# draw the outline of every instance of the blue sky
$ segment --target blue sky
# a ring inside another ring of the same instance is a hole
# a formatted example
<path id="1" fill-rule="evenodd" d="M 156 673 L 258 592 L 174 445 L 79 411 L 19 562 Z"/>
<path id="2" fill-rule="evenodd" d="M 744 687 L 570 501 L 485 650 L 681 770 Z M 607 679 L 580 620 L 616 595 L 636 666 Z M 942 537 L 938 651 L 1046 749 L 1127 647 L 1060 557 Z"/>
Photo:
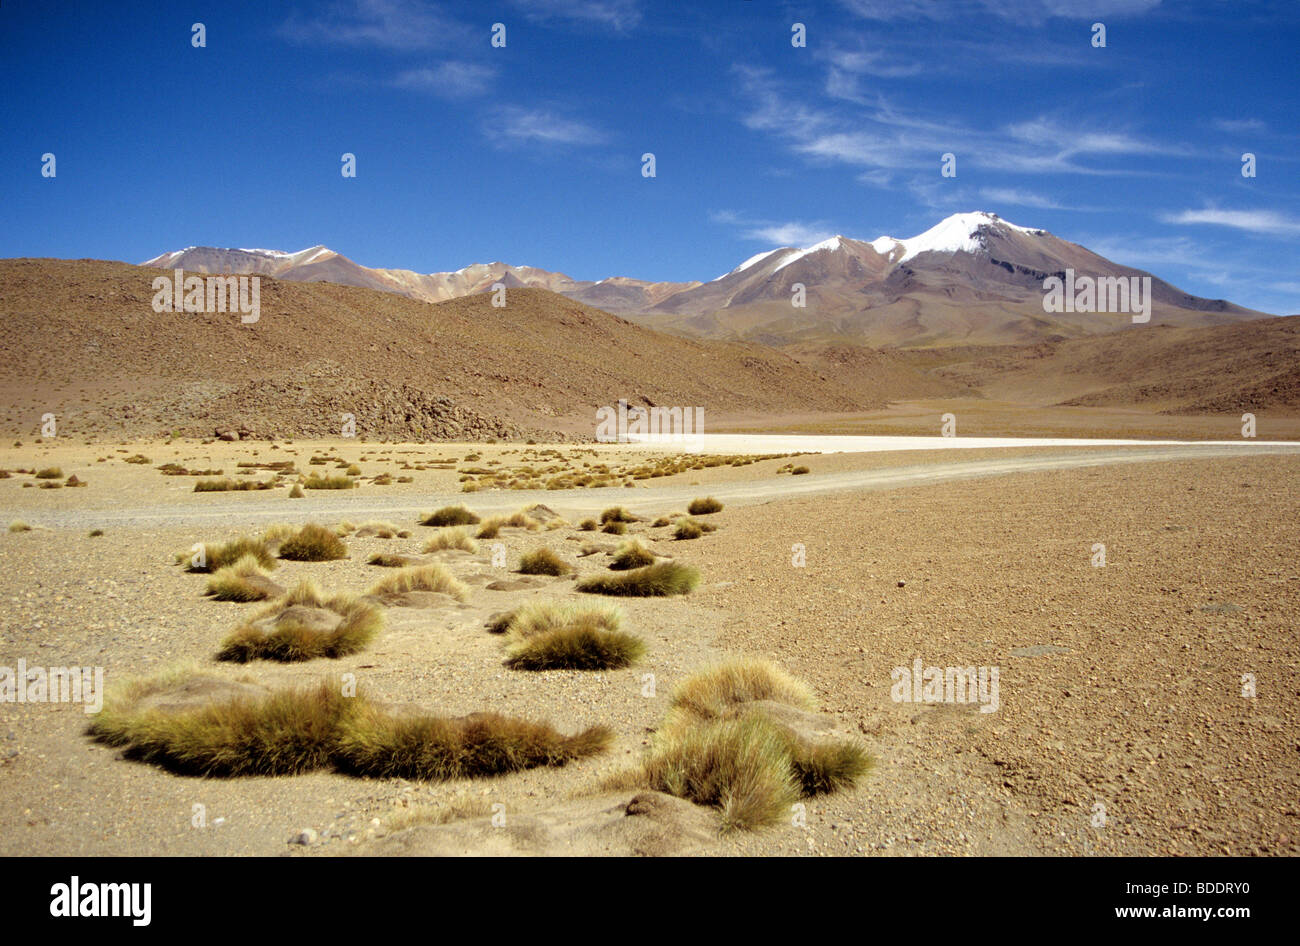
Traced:
<path id="1" fill-rule="evenodd" d="M 762 0 L 491 0 L 467 3 L 369 0 L 84 3 L 6 0 L 0 8 L 0 256 L 92 257 L 137 262 L 190 244 L 296 250 L 322 243 L 364 265 L 434 272 L 495 259 L 563 271 L 577 278 L 712 279 L 765 247 L 810 244 L 835 233 L 864 239 L 913 236 L 954 211 L 991 210 L 1020 225 L 1043 227 L 1125 264 L 1148 269 L 1189 291 L 1277 313 L 1300 313 L 1300 68 L 1300 3 L 1211 0 L 827 0 L 815 4 Z M 339 174 L 343 152 L 357 155 L 356 179 Z M 1242 153 L 1257 155 L 1258 177 L 1241 176 Z M 942 153 L 956 154 L 957 177 L 940 176 Z M 56 154 L 57 178 L 41 177 L 41 155 Z M 656 154 L 656 178 L 640 174 L 644 152 Z M 190 45 L 195 22 L 206 26 L 206 49 Z M 794 23 L 806 24 L 807 47 L 791 45 Z M 490 45 L 494 22 L 506 26 L 505 48 Z M 1094 21 L 1106 26 L 1106 48 L 1092 46 Z"/>

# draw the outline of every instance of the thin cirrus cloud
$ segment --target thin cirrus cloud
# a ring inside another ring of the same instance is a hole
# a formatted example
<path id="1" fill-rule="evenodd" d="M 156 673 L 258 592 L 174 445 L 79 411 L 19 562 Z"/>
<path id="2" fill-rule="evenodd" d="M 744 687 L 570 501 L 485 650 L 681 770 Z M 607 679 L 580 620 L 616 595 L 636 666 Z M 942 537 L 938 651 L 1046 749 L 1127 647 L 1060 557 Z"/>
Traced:
<path id="1" fill-rule="evenodd" d="M 430 67 L 407 70 L 399 74 L 393 81 L 393 85 L 403 89 L 426 92 L 450 99 L 459 99 L 480 96 L 488 92 L 497 73 L 495 69 L 481 64 L 457 61 L 446 61 Z"/>
<path id="2" fill-rule="evenodd" d="M 541 21 L 560 19 L 592 23 L 622 31 L 630 29 L 640 23 L 642 16 L 639 0 L 514 0 L 514 4 L 530 19 Z"/>
<path id="3" fill-rule="evenodd" d="M 1163 222 L 1175 224 L 1214 225 L 1265 235 L 1300 235 L 1300 220 L 1267 210 L 1229 210 L 1214 208 L 1204 208 L 1160 215 Z"/>
<path id="4" fill-rule="evenodd" d="M 397 51 L 462 48 L 472 39 L 472 30 L 436 4 L 411 0 L 345 0 L 308 15 L 292 13 L 279 28 L 279 34 L 295 43 L 319 45 L 339 45 L 371 47 Z"/>
<path id="5" fill-rule="evenodd" d="M 981 188 L 979 192 L 980 196 L 983 200 L 997 204 L 1002 204 L 1028 208 L 1060 210 L 1067 209 L 1063 205 L 1048 197 L 1021 189 L 1011 188 Z"/>
<path id="6" fill-rule="evenodd" d="M 485 124 L 484 129 L 489 138 L 503 145 L 517 145 L 533 143 L 561 146 L 592 146 L 602 144 L 608 137 L 598 129 L 582 121 L 561 115 L 550 109 L 511 106 L 501 109 Z"/>
<path id="7" fill-rule="evenodd" d="M 1036 174 L 1061 173 L 1087 175 L 1130 173 L 1104 169 L 1084 162 L 1090 159 L 1127 155 L 1152 156 L 1182 153 L 1177 149 L 1153 142 L 1122 130 L 1081 132 L 1046 115 L 992 129 L 965 127 L 956 123 L 922 116 L 917 110 L 898 109 L 878 94 L 873 102 L 859 102 L 857 108 L 836 108 L 804 103 L 808 100 L 761 69 L 740 65 L 732 71 L 740 78 L 744 101 L 750 104 L 741 121 L 749 128 L 773 134 L 794 152 L 810 159 L 886 171 L 913 170 L 936 167 L 939 155 L 951 151 L 985 169 Z"/>
<path id="8" fill-rule="evenodd" d="M 962 17 L 996 15 L 1008 20 L 1024 22 L 1040 22 L 1050 17 L 1095 18 L 1101 16 L 1117 16 L 1138 15 L 1149 12 L 1160 6 L 1161 0 L 1094 0 L 1083 5 L 1076 0 L 915 0 L 902 4 L 894 0 L 843 0 L 845 7 L 860 17 L 881 21 L 903 19 L 947 20 Z"/>
<path id="9" fill-rule="evenodd" d="M 806 246 L 819 243 L 835 235 L 835 231 L 823 221 L 780 221 L 752 219 L 732 211 L 711 212 L 710 217 L 712 222 L 735 228 L 739 237 L 745 240 L 760 242 L 768 246 Z"/>

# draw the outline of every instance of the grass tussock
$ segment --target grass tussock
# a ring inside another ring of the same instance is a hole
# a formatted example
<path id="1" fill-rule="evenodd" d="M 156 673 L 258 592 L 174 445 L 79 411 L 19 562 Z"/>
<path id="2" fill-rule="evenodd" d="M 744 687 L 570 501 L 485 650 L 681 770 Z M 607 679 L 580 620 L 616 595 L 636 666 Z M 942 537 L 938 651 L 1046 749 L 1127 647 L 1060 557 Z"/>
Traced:
<path id="1" fill-rule="evenodd" d="M 290 490 L 289 494 L 289 498 L 303 498 L 305 494 L 302 488 L 301 484 L 295 483 Z"/>
<path id="2" fill-rule="evenodd" d="M 721 662 L 705 668 L 684 680 L 674 691 L 671 704 L 672 710 L 700 719 L 720 718 L 728 715 L 741 705 L 758 701 L 772 701 L 805 710 L 814 710 L 816 703 L 811 688 L 770 661 L 759 658 L 738 658 Z"/>
<path id="3" fill-rule="evenodd" d="M 685 516 L 678 519 L 674 531 L 674 537 L 680 540 L 699 538 L 703 534 L 715 532 L 717 527 L 710 523 Z"/>
<path id="4" fill-rule="evenodd" d="M 330 490 L 341 489 L 353 489 L 357 484 L 351 477 L 344 475 L 323 475 L 312 473 L 302 480 L 301 484 L 304 489 L 326 489 Z"/>
<path id="5" fill-rule="evenodd" d="M 201 479 L 196 482 L 193 491 L 198 492 L 249 491 L 270 490 L 276 483 L 272 480 L 267 481 L 247 480 L 236 480 L 227 477 L 219 479 Z"/>
<path id="6" fill-rule="evenodd" d="M 693 516 L 709 514 L 719 512 L 724 508 L 723 504 L 712 497 L 696 498 L 688 506 L 688 513 Z"/>
<path id="7" fill-rule="evenodd" d="M 60 467 L 49 467 L 38 470 L 34 475 L 36 479 L 60 479 L 64 476 Z"/>
<path id="8" fill-rule="evenodd" d="M 508 516 L 492 516 L 482 522 L 477 538 L 484 539 L 497 538 L 500 529 L 506 527 L 523 528 L 529 531 L 538 531 L 541 527 L 541 523 L 523 511 L 518 511 Z"/>
<path id="9" fill-rule="evenodd" d="M 11 533 L 15 533 L 28 532 L 32 531 L 32 526 L 25 522 L 20 520 L 13 520 L 9 525 L 7 530 Z"/>
<path id="10" fill-rule="evenodd" d="M 440 527 L 453 526 L 474 525 L 480 523 L 480 518 L 463 505 L 443 507 L 433 512 L 422 515 L 419 521 L 419 525 Z"/>
<path id="11" fill-rule="evenodd" d="M 489 630 L 507 634 L 506 665 L 513 669 L 536 671 L 558 669 L 589 670 L 615 669 L 629 665 L 644 655 L 645 645 L 639 637 L 620 631 L 622 612 L 616 607 L 556 601 L 534 601 L 498 618 L 489 625 Z"/>
<path id="12" fill-rule="evenodd" d="M 242 557 L 234 563 L 222 567 L 213 573 L 209 579 L 205 593 L 215 600 L 224 601 L 247 602 L 266 599 L 269 595 L 265 582 L 269 579 L 269 572 L 261 566 L 256 556 L 250 554 Z"/>
<path id="13" fill-rule="evenodd" d="M 691 676 L 676 689 L 668 716 L 656 732 L 647 755 L 638 767 L 607 780 L 611 786 L 641 785 L 720 809 L 724 829 L 750 830 L 782 821 L 799 799 L 849 788 L 870 769 L 871 761 L 863 747 L 848 741 L 811 742 L 754 706 L 757 701 L 772 700 L 805 709 L 814 707 L 810 688 L 767 661 L 746 659 L 716 665 Z"/>
<path id="14" fill-rule="evenodd" d="M 541 547 L 526 553 L 521 558 L 520 565 L 518 571 L 523 574 L 536 575 L 563 576 L 573 572 L 574 568 L 551 549 L 545 547 Z"/>
<path id="15" fill-rule="evenodd" d="M 186 571 L 200 573 L 214 572 L 236 563 L 247 556 L 251 556 L 262 568 L 274 568 L 276 564 L 275 554 L 270 543 L 265 540 L 242 536 L 223 543 L 203 543 L 201 555 L 193 550 L 178 552 L 175 556 L 176 563 L 185 563 Z"/>
<path id="16" fill-rule="evenodd" d="M 218 660 L 245 663 L 254 660 L 268 660 L 280 662 L 296 662 L 318 658 L 334 659 L 362 651 L 383 628 L 383 614 L 380 608 L 345 594 L 326 598 L 313 583 L 304 582 L 270 605 L 252 620 L 239 626 L 225 639 L 217 655 Z M 333 611 L 340 619 L 335 627 L 327 629 L 306 624 L 292 611 L 296 606 Z M 265 631 L 253 621 L 279 614 L 270 630 Z"/>
<path id="17" fill-rule="evenodd" d="M 638 540 L 631 540 L 620 545 L 616 551 L 613 559 L 609 566 L 611 570 L 623 571 L 640 568 L 654 564 L 656 560 L 654 553 Z"/>
<path id="18" fill-rule="evenodd" d="M 553 600 L 540 600 L 526 603 L 503 617 L 505 624 L 501 629 L 518 638 L 526 638 L 577 624 L 584 624 L 608 631 L 618 631 L 621 625 L 622 613 L 616 606 Z"/>
<path id="19" fill-rule="evenodd" d="M 723 830 L 751 830 L 778 822 L 789 815 L 792 806 L 803 796 L 792 763 L 792 739 L 786 730 L 761 714 L 753 713 L 740 718 L 717 720 L 686 727 L 676 727 L 658 733 L 638 775 L 645 786 L 721 810 Z"/>
<path id="20" fill-rule="evenodd" d="M 406 556 L 394 553 L 374 553 L 367 561 L 368 565 L 384 567 L 405 567 L 411 563 L 410 559 Z"/>
<path id="21" fill-rule="evenodd" d="M 599 527 L 599 523 L 594 519 L 589 518 L 582 521 L 579 527 L 581 531 L 596 531 Z"/>
<path id="22" fill-rule="evenodd" d="M 308 523 L 279 545 L 279 556 L 283 559 L 297 561 L 327 561 L 343 559 L 348 555 L 347 546 L 334 531 L 318 524 Z"/>
<path id="23" fill-rule="evenodd" d="M 88 729 L 98 741 L 123 748 L 126 757 L 155 764 L 177 773 L 200 776 L 291 775 L 330 768 L 359 776 L 440 779 L 492 776 L 544 765 L 559 766 L 606 750 L 613 738 L 607 727 L 595 726 L 572 736 L 563 735 L 544 722 L 515 719 L 495 714 L 478 714 L 461 718 L 393 714 L 374 704 L 363 692 L 347 697 L 339 680 L 327 680 L 316 686 L 281 690 L 257 697 L 237 697 L 207 706 L 173 712 L 138 709 L 138 697 L 148 693 L 148 683 L 114 691 Z"/>
<path id="24" fill-rule="evenodd" d="M 373 520 L 367 520 L 356 531 L 357 537 L 373 537 L 385 539 L 397 538 L 401 530 L 396 524 L 387 521 Z"/>
<path id="25" fill-rule="evenodd" d="M 448 718 L 429 715 L 394 716 L 370 704 L 362 704 L 341 729 L 335 762 L 342 771 L 373 778 L 450 779 L 493 776 L 542 766 L 557 766 L 605 751 L 612 740 L 612 731 L 601 725 L 571 736 L 564 736 L 546 723 L 508 717 L 497 713 L 477 713 L 463 718 Z"/>
<path id="26" fill-rule="evenodd" d="M 601 528 L 602 532 L 608 534 L 622 535 L 626 533 L 627 529 L 626 523 L 614 520 L 605 523 Z"/>
<path id="27" fill-rule="evenodd" d="M 605 509 L 601 514 L 600 521 L 603 524 L 614 522 L 629 523 L 639 521 L 638 517 L 631 514 L 625 507 L 620 506 L 616 506 Z"/>
<path id="28" fill-rule="evenodd" d="M 438 563 L 404 568 L 385 578 L 370 588 L 367 594 L 379 596 L 417 591 L 437 592 L 447 594 L 461 602 L 467 601 L 471 591 L 466 584 L 457 579 L 445 568 Z"/>
<path id="29" fill-rule="evenodd" d="M 459 550 L 471 553 L 476 553 L 479 547 L 466 526 L 441 527 L 423 546 L 423 553 L 429 553 L 444 550 Z"/>
<path id="30" fill-rule="evenodd" d="M 667 561 L 623 572 L 616 575 L 596 575 L 580 580 L 577 585 L 577 591 L 616 596 L 654 597 L 686 594 L 695 589 L 700 581 L 700 575 L 697 569 L 677 562 Z"/>
<path id="31" fill-rule="evenodd" d="M 563 669 L 587 671 L 617 669 L 630 665 L 645 654 L 645 644 L 640 638 L 628 633 L 605 631 L 586 624 L 576 624 L 542 634 L 512 642 L 507 651 L 506 665 L 512 669 L 535 671 Z"/>

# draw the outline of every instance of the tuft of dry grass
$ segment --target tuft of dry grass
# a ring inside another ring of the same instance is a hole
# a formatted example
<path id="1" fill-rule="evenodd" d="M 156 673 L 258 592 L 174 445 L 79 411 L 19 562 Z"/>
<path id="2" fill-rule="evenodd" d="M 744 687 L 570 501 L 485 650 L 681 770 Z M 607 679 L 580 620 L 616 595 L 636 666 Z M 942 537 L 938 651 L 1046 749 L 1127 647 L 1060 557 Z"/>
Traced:
<path id="1" fill-rule="evenodd" d="M 601 531 L 608 534 L 622 535 L 626 533 L 627 529 L 626 524 L 621 521 L 609 521 L 602 526 Z"/>
<path id="2" fill-rule="evenodd" d="M 477 713 L 457 719 L 426 715 L 394 716 L 370 704 L 361 704 L 341 729 L 335 762 L 344 772 L 376 778 L 452 779 L 491 776 L 543 766 L 557 766 L 605 751 L 613 740 L 610 728 L 597 725 L 572 736 L 565 736 L 546 723 L 514 718 L 495 713 Z"/>
<path id="3" fill-rule="evenodd" d="M 216 571 L 251 555 L 263 568 L 273 568 L 276 564 L 275 555 L 269 543 L 264 539 L 256 539 L 242 536 L 223 543 L 210 544 L 203 543 L 201 557 L 192 551 L 176 552 L 175 561 L 186 565 L 186 571 L 203 573 Z M 196 555 L 199 560 L 196 564 Z"/>
<path id="4" fill-rule="evenodd" d="M 648 787 L 721 810 L 723 830 L 751 830 L 780 821 L 789 814 L 792 805 L 803 796 L 791 760 L 791 738 L 788 732 L 763 714 L 754 713 L 738 718 L 709 721 L 692 726 L 675 727 L 656 733 L 652 746 L 636 778 Z"/>
<path id="5" fill-rule="evenodd" d="M 687 540 L 699 538 L 702 534 L 716 531 L 716 526 L 687 517 L 683 517 L 677 521 L 674 531 L 674 537 L 679 540 Z"/>
<path id="6" fill-rule="evenodd" d="M 586 623 L 579 623 L 513 641 L 507 649 L 506 665 L 512 669 L 538 671 L 562 669 L 577 670 L 607 670 L 628 666 L 644 655 L 646 648 L 641 638 L 622 632 L 611 632 Z"/>
<path id="7" fill-rule="evenodd" d="M 600 521 L 603 524 L 614 522 L 629 523 L 639 521 L 637 517 L 631 514 L 625 507 L 620 506 L 616 506 L 605 509 L 601 514 Z"/>
<path id="8" fill-rule="evenodd" d="M 344 559 L 348 556 L 347 546 L 334 532 L 323 526 L 313 523 L 308 523 L 281 543 L 279 549 L 279 557 L 286 560 L 303 561 L 326 561 Z"/>
<path id="9" fill-rule="evenodd" d="M 330 766 L 344 721 L 357 710 L 356 698 L 344 698 L 341 684 L 326 682 L 312 688 L 282 690 L 262 697 L 235 698 L 213 705 L 171 713 L 137 709 L 138 699 L 161 687 L 145 680 L 107 694 L 102 710 L 89 725 L 88 733 L 100 742 L 123 748 L 125 757 L 150 763 L 179 774 L 202 776 L 292 775 Z"/>
<path id="10" fill-rule="evenodd" d="M 622 612 L 617 607 L 550 600 L 530 602 L 488 624 L 489 631 L 507 634 L 506 665 L 514 669 L 538 671 L 556 669 L 592 670 L 613 669 L 629 665 L 645 653 L 645 645 L 640 638 L 620 631 Z"/>
<path id="11" fill-rule="evenodd" d="M 704 668 L 681 682 L 673 692 L 671 706 L 673 710 L 701 719 L 720 718 L 730 714 L 740 705 L 757 701 L 771 701 L 807 710 L 815 710 L 816 702 L 811 688 L 770 661 L 760 658 L 745 657 L 726 660 Z"/>
<path id="12" fill-rule="evenodd" d="M 292 487 L 289 493 L 289 498 L 303 498 L 305 494 L 302 488 L 301 484 L 295 483 Z"/>
<path id="13" fill-rule="evenodd" d="M 193 491 L 198 492 L 245 491 L 255 491 L 271 489 L 275 484 L 274 480 L 263 481 L 251 480 L 234 480 L 227 477 L 219 479 L 203 479 L 196 482 Z"/>
<path id="14" fill-rule="evenodd" d="M 32 531 L 32 527 L 24 521 L 20 520 L 14 520 L 9 524 L 8 531 L 11 533 L 15 533 L 28 532 Z"/>
<path id="15" fill-rule="evenodd" d="M 806 466 L 801 465 L 791 469 L 791 475 L 802 475 L 810 473 L 810 469 Z"/>
<path id="16" fill-rule="evenodd" d="M 688 513 L 693 516 L 709 514 L 719 512 L 724 508 L 722 503 L 711 497 L 694 499 L 688 506 Z"/>
<path id="17" fill-rule="evenodd" d="M 579 527 L 582 531 L 596 531 L 600 524 L 595 520 L 590 518 L 582 521 Z"/>
<path id="18" fill-rule="evenodd" d="M 314 687 L 284 689 L 255 697 L 240 696 L 210 705 L 173 712 L 139 708 L 140 698 L 164 686 L 148 680 L 112 691 L 87 731 L 98 741 L 124 748 L 124 755 L 182 774 L 204 776 L 289 775 L 330 768 L 360 776 L 444 779 L 490 776 L 545 765 L 562 765 L 606 750 L 613 738 L 608 727 L 596 726 L 567 737 L 545 723 L 486 713 L 451 719 L 424 714 L 398 715 L 380 708 L 361 691 L 348 698 L 338 680 L 327 680 Z"/>
<path id="19" fill-rule="evenodd" d="M 236 628 L 225 640 L 217 656 L 218 660 L 242 663 L 260 659 L 282 662 L 295 662 L 324 657 L 334 659 L 361 651 L 383 627 L 383 614 L 380 608 L 348 595 L 338 595 L 327 599 L 313 583 L 304 582 L 270 605 L 252 619 Z M 330 630 L 306 625 L 293 613 L 294 606 L 330 610 L 341 617 L 339 623 Z M 279 614 L 270 631 L 263 631 L 254 621 Z"/>
<path id="20" fill-rule="evenodd" d="M 401 529 L 395 524 L 387 521 L 373 520 L 367 520 L 356 531 L 357 537 L 375 537 L 385 539 L 391 539 L 397 537 Z"/>
<path id="21" fill-rule="evenodd" d="M 298 531 L 298 527 L 287 523 L 275 523 L 264 530 L 261 538 L 262 542 L 276 550 L 287 539 L 292 536 Z"/>
<path id="22" fill-rule="evenodd" d="M 621 627 L 622 612 L 617 606 L 578 602 L 569 602 L 551 599 L 530 601 L 504 616 L 505 624 L 500 628 L 517 638 L 527 638 L 577 624 L 589 625 L 602 630 L 617 631 Z"/>
<path id="23" fill-rule="evenodd" d="M 468 527 L 463 526 L 441 527 L 424 545 L 423 552 L 428 553 L 449 549 L 474 553 L 478 552 L 478 543 L 470 536 Z"/>
<path id="24" fill-rule="evenodd" d="M 522 574 L 560 576 L 572 573 L 575 569 L 550 548 L 540 547 L 524 554 L 521 559 L 518 571 Z"/>
<path id="25" fill-rule="evenodd" d="M 385 578 L 370 588 L 367 594 L 379 596 L 417 591 L 437 592 L 447 594 L 461 602 L 467 601 L 471 591 L 466 584 L 457 579 L 445 568 L 438 563 L 404 568 Z"/>
<path id="26" fill-rule="evenodd" d="M 638 540 L 631 540 L 619 546 L 612 561 L 609 566 L 611 570 L 627 570 L 639 568 L 654 564 L 656 560 L 654 553 Z"/>
<path id="27" fill-rule="evenodd" d="M 357 484 L 351 477 L 344 475 L 324 476 L 313 473 L 302 480 L 301 484 L 304 489 L 326 489 L 333 490 L 354 488 Z"/>
<path id="28" fill-rule="evenodd" d="M 60 467 L 49 467 L 38 470 L 34 475 L 36 479 L 60 479 L 64 476 Z"/>
<path id="29" fill-rule="evenodd" d="M 261 566 L 256 556 L 249 554 L 242 557 L 232 564 L 221 567 L 209 578 L 205 594 L 212 596 L 214 600 L 244 602 L 263 600 L 269 596 L 265 581 L 257 581 L 256 579 L 269 580 L 269 572 Z"/>
<path id="30" fill-rule="evenodd" d="M 500 529 L 506 527 L 523 528 L 529 531 L 537 531 L 542 527 L 538 521 L 521 510 L 507 516 L 493 516 L 484 520 L 476 538 L 485 539 L 496 538 Z"/>
<path id="31" fill-rule="evenodd" d="M 392 553 L 375 553 L 367 560 L 367 564 L 376 566 L 387 567 L 405 567 L 411 564 L 410 558 L 403 555 Z"/>
<path id="32" fill-rule="evenodd" d="M 645 786 L 720 809 L 724 828 L 750 830 L 782 820 L 797 800 L 850 787 L 870 769 L 871 759 L 861 746 L 849 741 L 809 742 L 754 705 L 758 701 L 775 701 L 805 709 L 813 708 L 812 690 L 768 661 L 742 658 L 704 669 L 685 680 L 674 693 L 672 709 L 653 737 L 650 750 L 639 766 L 606 779 L 607 787 Z"/>
<path id="33" fill-rule="evenodd" d="M 697 569 L 671 560 L 613 575 L 596 575 L 580 580 L 577 585 L 577 591 L 608 595 L 645 597 L 666 596 L 690 593 L 700 582 L 700 575 Z"/>
<path id="34" fill-rule="evenodd" d="M 463 505 L 443 507 L 433 512 L 424 514 L 419 519 L 419 525 L 443 527 L 448 526 L 473 525 L 480 523 L 480 518 Z"/>

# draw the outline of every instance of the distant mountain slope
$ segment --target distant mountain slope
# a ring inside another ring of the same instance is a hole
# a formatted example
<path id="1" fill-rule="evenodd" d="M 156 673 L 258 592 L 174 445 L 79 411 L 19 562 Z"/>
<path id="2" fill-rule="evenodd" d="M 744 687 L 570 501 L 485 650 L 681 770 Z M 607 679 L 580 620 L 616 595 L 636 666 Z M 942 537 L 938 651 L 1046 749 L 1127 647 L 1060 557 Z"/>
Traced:
<path id="1" fill-rule="evenodd" d="M 919 236 L 903 240 L 885 236 L 869 242 L 838 236 L 805 249 L 785 247 L 752 257 L 724 276 L 667 298 L 643 321 L 658 327 L 710 337 L 744 338 L 779 344 L 800 341 L 846 341 L 878 346 L 932 346 L 1028 343 L 1109 332 L 1132 324 L 1132 313 L 1044 312 L 1044 280 L 1073 270 L 1077 276 L 1150 276 L 1145 272 L 1118 264 L 1047 232 L 1014 225 L 989 213 L 955 214 Z M 1265 316 L 1226 302 L 1194 297 L 1153 276 L 1151 324 L 1212 325 Z M 806 307 L 797 309 L 791 302 L 796 283 L 806 287 Z"/>
<path id="2" fill-rule="evenodd" d="M 505 308 L 494 308 L 487 293 L 431 304 L 372 289 L 261 278 L 261 320 L 246 327 L 232 314 L 155 313 L 151 306 L 156 270 L 117 263 L 21 259 L 0 261 L 0 397 L 8 429 L 28 436 L 46 411 L 58 415 L 64 433 L 95 432 L 152 433 L 173 428 L 208 435 L 218 426 L 242 426 L 259 435 L 337 436 L 341 413 L 355 413 L 358 434 L 377 437 L 518 437 L 551 430 L 589 437 L 594 433 L 596 408 L 626 398 L 630 403 L 705 408 L 705 418 L 827 411 L 853 411 L 883 405 L 889 397 L 883 385 L 868 375 L 847 384 L 781 353 L 755 345 L 692 340 L 656 332 L 551 292 L 526 288 L 508 289 Z"/>
<path id="3" fill-rule="evenodd" d="M 596 282 L 575 280 L 566 275 L 529 266 L 515 266 L 499 262 L 472 264 L 457 271 L 422 274 L 407 270 L 364 267 L 325 247 L 317 246 L 293 253 L 276 250 L 193 247 L 162 254 L 140 265 L 200 273 L 256 273 L 299 282 L 328 282 L 394 292 L 427 302 L 439 302 L 489 290 L 498 282 L 509 288 L 538 288 L 556 292 L 611 311 L 638 311 L 650 308 L 668 296 L 698 285 L 694 282 L 657 283 L 614 277 Z"/>
<path id="4" fill-rule="evenodd" d="M 978 389 L 989 398 L 1032 405 L 1113 406 L 1154 408 L 1164 413 L 1244 413 L 1273 408 L 1300 409 L 1300 317 L 1282 317 L 1211 327 L 1133 327 L 1113 334 L 1024 347 L 972 352 L 969 358 L 927 368 L 927 352 L 900 353 L 900 358 L 908 365 L 956 384 Z"/>
<path id="5" fill-rule="evenodd" d="M 915 238 L 883 237 L 866 241 L 837 236 L 808 248 L 783 247 L 757 254 L 711 282 L 649 282 L 616 276 L 591 283 L 533 267 L 499 263 L 475 264 L 456 271 L 424 275 L 405 270 L 366 268 L 320 245 L 293 254 L 274 250 L 225 250 L 199 246 L 164 254 L 143 265 L 199 272 L 259 273 L 293 281 L 328 282 L 390 291 L 426 301 L 441 301 L 487 291 L 495 284 L 546 289 L 636 320 L 650 327 L 682 335 L 750 341 L 771 345 L 806 343 L 904 347 L 1024 344 L 1107 333 L 1133 324 L 1131 312 L 1044 312 L 1044 279 L 1071 271 L 1080 276 L 1147 277 L 1149 273 L 1119 264 L 1042 230 L 1015 225 L 987 212 L 954 214 Z M 1152 275 L 1152 324 L 1194 326 L 1222 324 L 1267 316 L 1221 300 L 1197 298 Z M 791 304 L 796 283 L 805 287 L 805 307 Z"/>

